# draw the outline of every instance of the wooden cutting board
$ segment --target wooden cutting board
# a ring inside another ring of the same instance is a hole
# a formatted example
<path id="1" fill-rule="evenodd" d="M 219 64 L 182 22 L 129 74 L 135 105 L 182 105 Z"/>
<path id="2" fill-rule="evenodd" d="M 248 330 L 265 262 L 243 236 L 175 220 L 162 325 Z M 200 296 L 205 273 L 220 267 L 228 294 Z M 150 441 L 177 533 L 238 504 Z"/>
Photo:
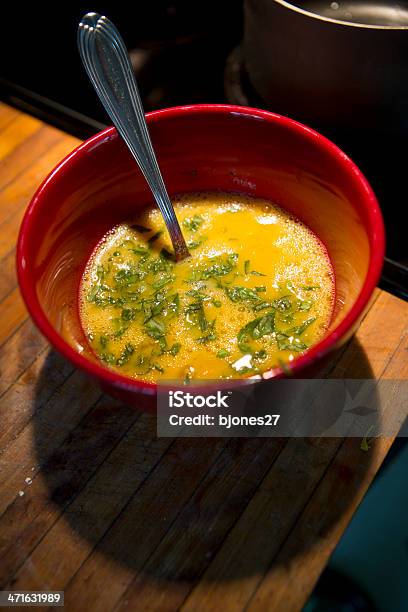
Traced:
<path id="1" fill-rule="evenodd" d="M 97 386 L 49 348 L 31 322 L 19 294 L 14 268 L 15 245 L 21 217 L 36 187 L 56 163 L 78 143 L 76 139 L 3 104 L 0 108 L 0 409 L 0 588 L 20 590 L 65 590 L 65 609 L 76 611 L 125 609 L 142 610 L 300 610 L 389 450 L 393 438 L 377 439 L 363 452 L 360 439 L 157 439 L 155 418 L 124 406 L 102 394 Z M 331 375 L 338 377 L 408 378 L 408 304 L 378 289 L 356 336 L 333 365 Z"/>

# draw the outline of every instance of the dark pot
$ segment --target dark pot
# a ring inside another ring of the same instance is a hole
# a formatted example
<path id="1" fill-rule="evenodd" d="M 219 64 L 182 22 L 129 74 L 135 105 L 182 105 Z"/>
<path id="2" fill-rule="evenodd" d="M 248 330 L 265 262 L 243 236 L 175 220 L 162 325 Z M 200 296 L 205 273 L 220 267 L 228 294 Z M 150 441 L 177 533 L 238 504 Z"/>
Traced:
<path id="1" fill-rule="evenodd" d="M 279 0 L 245 0 L 245 25 L 243 49 L 245 66 L 252 85 L 265 104 L 277 112 L 288 114 L 320 128 L 351 130 L 373 129 L 387 131 L 408 131 L 408 80 L 407 76 L 408 54 L 408 3 L 382 2 L 323 2 L 315 1 L 290 3 Z M 362 24 L 350 19 L 362 20 Z"/>

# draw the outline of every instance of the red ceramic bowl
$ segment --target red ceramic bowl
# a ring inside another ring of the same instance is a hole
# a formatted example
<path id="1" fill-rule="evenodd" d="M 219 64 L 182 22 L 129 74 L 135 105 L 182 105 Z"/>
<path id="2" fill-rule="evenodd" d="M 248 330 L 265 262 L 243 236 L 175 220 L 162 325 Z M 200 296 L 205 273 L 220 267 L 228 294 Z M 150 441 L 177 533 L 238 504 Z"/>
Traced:
<path id="1" fill-rule="evenodd" d="M 269 199 L 299 217 L 317 234 L 326 246 L 334 269 L 336 284 L 336 301 L 332 323 L 325 338 L 290 365 L 295 376 L 305 376 L 348 340 L 358 325 L 379 278 L 384 254 L 384 228 L 379 206 L 367 181 L 351 160 L 331 142 L 316 132 L 290 119 L 257 109 L 223 105 L 200 105 L 175 108 L 150 113 L 147 117 L 152 139 L 163 175 L 170 194 L 204 190 L 216 190 L 240 192 Z M 54 169 L 35 194 L 26 212 L 20 231 L 17 252 L 18 277 L 22 293 L 31 316 L 52 345 L 78 367 L 97 379 L 105 390 L 127 402 L 142 408 L 155 409 L 156 386 L 119 375 L 100 364 L 88 348 L 79 320 L 77 301 L 78 287 L 85 264 L 95 246 L 107 230 L 135 213 L 136 209 L 151 204 L 152 198 L 141 173 L 114 128 L 109 128 L 80 145 Z M 265 374 L 269 378 L 283 374 L 278 369 Z"/>

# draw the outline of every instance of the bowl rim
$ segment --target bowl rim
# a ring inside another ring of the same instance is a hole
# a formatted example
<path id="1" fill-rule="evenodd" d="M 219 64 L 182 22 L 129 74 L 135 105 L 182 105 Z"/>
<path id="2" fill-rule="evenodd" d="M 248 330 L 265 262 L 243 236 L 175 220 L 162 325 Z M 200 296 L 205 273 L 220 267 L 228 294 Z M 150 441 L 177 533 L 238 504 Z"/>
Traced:
<path id="1" fill-rule="evenodd" d="M 352 160 L 336 145 L 320 133 L 305 125 L 287 117 L 269 111 L 243 106 L 223 104 L 198 104 L 172 107 L 145 114 L 149 125 L 168 117 L 181 117 L 194 114 L 233 114 L 255 118 L 282 125 L 306 138 L 313 144 L 325 150 L 328 155 L 334 157 L 352 179 L 365 204 L 369 228 L 369 266 L 361 289 L 353 305 L 345 317 L 328 335 L 288 365 L 292 378 L 336 348 L 339 340 L 348 335 L 364 311 L 370 299 L 380 277 L 385 251 L 385 233 L 383 219 L 377 199 L 366 178 Z M 51 324 L 41 306 L 26 266 L 27 250 L 26 245 L 30 229 L 33 212 L 46 194 L 48 184 L 53 181 L 76 159 L 90 150 L 113 137 L 120 137 L 114 127 L 108 127 L 82 143 L 58 163 L 43 181 L 32 198 L 26 210 L 21 224 L 17 243 L 16 256 L 17 276 L 21 292 L 29 313 L 40 331 L 57 350 L 77 367 L 106 384 L 144 394 L 152 395 L 156 392 L 157 384 L 133 378 L 120 374 L 86 358 L 72 347 Z M 284 377 L 287 373 L 279 367 L 264 372 L 259 382 L 266 379 Z M 235 379 L 230 379 L 233 386 Z M 236 379 L 237 383 L 243 379 Z"/>

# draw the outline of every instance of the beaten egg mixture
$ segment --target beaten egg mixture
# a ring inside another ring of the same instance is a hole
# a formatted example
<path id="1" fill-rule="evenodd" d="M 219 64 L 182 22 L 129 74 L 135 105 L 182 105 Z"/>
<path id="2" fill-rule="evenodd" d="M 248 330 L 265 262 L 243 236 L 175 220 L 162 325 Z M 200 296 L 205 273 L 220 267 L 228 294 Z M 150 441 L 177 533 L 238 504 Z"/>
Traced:
<path id="1" fill-rule="evenodd" d="M 97 246 L 86 268 L 80 288 L 80 312 L 83 328 L 94 353 L 107 366 L 125 375 L 153 382 L 160 378 L 175 380 L 239 378 L 257 375 L 271 368 L 288 364 L 322 338 L 330 322 L 334 298 L 333 272 L 325 247 L 305 225 L 268 201 L 233 194 L 203 193 L 184 195 L 174 201 L 174 207 L 192 257 L 175 263 L 168 234 L 158 209 L 146 209 L 138 218 L 114 227 Z"/>

